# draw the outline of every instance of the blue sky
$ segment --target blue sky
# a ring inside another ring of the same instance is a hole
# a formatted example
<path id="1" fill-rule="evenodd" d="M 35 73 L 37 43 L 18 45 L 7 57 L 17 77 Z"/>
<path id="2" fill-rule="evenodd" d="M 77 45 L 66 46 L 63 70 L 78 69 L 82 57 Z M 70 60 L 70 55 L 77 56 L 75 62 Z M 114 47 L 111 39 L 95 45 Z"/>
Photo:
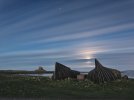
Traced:
<path id="1" fill-rule="evenodd" d="M 98 58 L 103 65 L 111 68 L 115 68 L 121 70 L 134 70 L 134 33 L 134 0 L 0 0 L 0 69 L 11 69 L 34 70 L 39 66 L 43 66 L 47 70 L 53 70 L 55 62 L 59 62 L 64 64 L 74 69 L 82 71 L 86 71 L 90 70 L 94 68 L 94 58 Z"/>

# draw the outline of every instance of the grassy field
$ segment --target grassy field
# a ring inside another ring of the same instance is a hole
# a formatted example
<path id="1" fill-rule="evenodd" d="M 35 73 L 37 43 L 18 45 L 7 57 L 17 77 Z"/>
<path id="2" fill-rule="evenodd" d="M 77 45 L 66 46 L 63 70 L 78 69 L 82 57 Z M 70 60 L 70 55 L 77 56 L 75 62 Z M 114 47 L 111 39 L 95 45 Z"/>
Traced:
<path id="1" fill-rule="evenodd" d="M 97 99 L 101 100 L 102 99 L 108 99 L 108 98 L 112 100 L 119 99 L 133 99 L 134 97 L 134 80 L 130 79 L 128 81 L 122 80 L 122 81 L 120 80 L 109 83 L 101 84 L 95 84 L 88 80 L 83 81 L 71 80 L 62 80 L 60 81 L 52 80 L 48 78 L 44 77 L 27 76 L 23 76 L 5 75 L 0 75 L 0 97 L 3 98 L 45 98 L 50 98 L 56 100 L 55 98 L 64 98 L 64 100 L 67 100 L 72 98 L 76 99 L 85 100 L 91 99 L 92 100 Z M 63 99 L 59 99 L 57 100 L 61 100 Z M 7 99 L 2 99 L 5 100 Z M 39 99 L 42 100 L 44 99 Z"/>

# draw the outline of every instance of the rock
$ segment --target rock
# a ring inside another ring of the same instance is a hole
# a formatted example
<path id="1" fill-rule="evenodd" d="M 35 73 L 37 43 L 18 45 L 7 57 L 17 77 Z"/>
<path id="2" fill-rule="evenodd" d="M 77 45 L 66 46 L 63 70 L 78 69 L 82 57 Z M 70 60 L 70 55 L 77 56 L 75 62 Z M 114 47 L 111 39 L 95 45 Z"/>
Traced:
<path id="1" fill-rule="evenodd" d="M 34 71 L 37 73 L 43 73 L 47 71 L 42 68 L 44 67 L 39 66 L 39 68 Z"/>
<path id="2" fill-rule="evenodd" d="M 43 67 L 39 66 L 38 70 L 42 71 L 43 70 L 44 71 Z"/>

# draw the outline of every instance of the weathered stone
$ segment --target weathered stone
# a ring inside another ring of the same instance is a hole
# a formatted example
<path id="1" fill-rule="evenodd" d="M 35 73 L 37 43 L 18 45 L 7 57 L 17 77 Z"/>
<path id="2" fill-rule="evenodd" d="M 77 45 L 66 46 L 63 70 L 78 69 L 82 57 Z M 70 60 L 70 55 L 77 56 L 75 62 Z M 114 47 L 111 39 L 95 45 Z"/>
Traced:
<path id="1" fill-rule="evenodd" d="M 121 72 L 117 70 L 104 67 L 96 58 L 95 61 L 95 69 L 91 70 L 88 74 L 88 79 L 89 79 L 95 83 L 102 83 L 115 80 L 117 79 L 121 79 Z"/>

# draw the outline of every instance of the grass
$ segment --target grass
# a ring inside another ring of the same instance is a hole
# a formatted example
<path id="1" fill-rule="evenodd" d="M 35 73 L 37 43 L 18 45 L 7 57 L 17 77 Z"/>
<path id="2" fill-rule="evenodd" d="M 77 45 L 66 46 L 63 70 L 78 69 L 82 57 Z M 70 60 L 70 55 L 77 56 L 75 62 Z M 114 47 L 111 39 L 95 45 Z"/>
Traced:
<path id="1" fill-rule="evenodd" d="M 0 73 L 3 74 L 11 74 L 9 75 L 14 74 L 40 74 L 49 73 L 53 73 L 53 71 L 49 71 L 41 70 L 30 71 L 22 70 L 0 70 Z"/>
<path id="2" fill-rule="evenodd" d="M 88 80 L 83 81 L 71 80 L 60 80 L 62 81 L 56 80 L 52 80 L 48 78 L 39 76 L 40 77 L 30 76 L 23 76 L 5 75 L 0 75 L 0 97 L 14 98 L 52 98 L 50 99 L 57 98 L 62 98 L 67 99 L 71 98 L 80 99 L 87 99 L 91 98 L 93 99 L 102 98 L 102 99 L 106 98 L 110 98 L 117 99 L 124 98 L 128 99 L 129 98 L 134 98 L 134 80 L 130 79 L 128 81 L 124 80 L 118 80 L 113 82 L 102 84 L 95 84 Z"/>

